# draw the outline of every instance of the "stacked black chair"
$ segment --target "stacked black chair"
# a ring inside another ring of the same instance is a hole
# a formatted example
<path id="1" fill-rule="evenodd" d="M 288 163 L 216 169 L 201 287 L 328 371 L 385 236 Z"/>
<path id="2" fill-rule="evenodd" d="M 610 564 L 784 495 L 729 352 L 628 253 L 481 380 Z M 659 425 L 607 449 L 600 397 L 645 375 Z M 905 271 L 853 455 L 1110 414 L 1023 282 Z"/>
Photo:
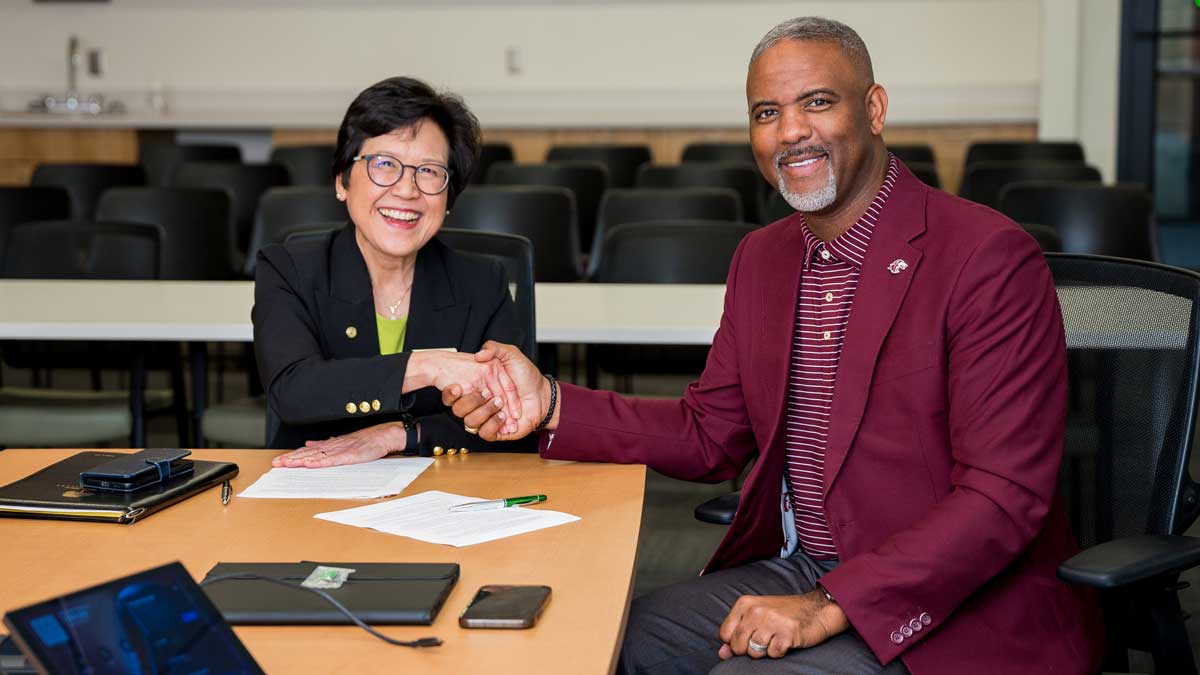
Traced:
<path id="1" fill-rule="evenodd" d="M 777 189 L 771 189 L 767 193 L 760 207 L 761 218 L 764 224 L 769 224 L 790 216 L 795 213 L 795 209 L 788 203 Z"/>
<path id="2" fill-rule="evenodd" d="M 1053 227 L 1062 239 L 1062 251 L 1069 253 L 1084 253 L 1156 261 L 1158 248 L 1152 197 L 1141 186 L 1129 185 L 1104 186 L 1096 183 L 1015 183 L 1005 187 L 1000 199 L 999 210 L 1019 223 L 1034 223 Z"/>
<path id="3" fill-rule="evenodd" d="M 700 142 L 687 145 L 682 152 L 682 162 L 733 162 L 754 164 L 755 160 L 750 143 L 708 142 Z"/>
<path id="4" fill-rule="evenodd" d="M 546 161 L 599 161 L 607 167 L 609 176 L 609 186 L 619 188 L 634 186 L 637 169 L 642 165 L 651 162 L 651 153 L 649 147 L 642 145 L 557 145 L 550 148 L 546 157 Z"/>
<path id="5" fill-rule="evenodd" d="M 1003 142 L 979 142 L 971 144 L 967 150 L 964 166 L 967 169 L 979 162 L 1012 161 L 1026 162 L 1035 161 L 1059 161 L 1084 162 L 1084 153 L 1081 145 L 1075 142 L 1039 142 L 1005 141 Z"/>
<path id="6" fill-rule="evenodd" d="M 917 164 L 936 165 L 935 157 L 932 148 L 926 144 L 904 144 L 894 145 L 888 144 L 887 149 L 899 159 L 907 165 Z"/>
<path id="7" fill-rule="evenodd" d="M 100 219 L 156 224 L 164 229 L 164 266 L 162 278 L 181 280 L 224 280 L 236 278 L 238 270 L 234 265 L 234 236 L 230 198 L 224 190 L 169 188 L 118 188 L 107 191 L 97 209 Z"/>
<path id="8" fill-rule="evenodd" d="M 141 144 L 139 150 L 139 162 L 143 168 L 150 186 L 163 187 L 169 186 L 177 165 L 186 162 L 199 162 L 203 161 L 240 163 L 243 159 L 239 146 L 218 144 L 208 145 L 180 145 L 169 142 L 150 142 Z"/>
<path id="9" fill-rule="evenodd" d="M 743 162 L 689 162 L 674 166 L 644 165 L 638 171 L 636 187 L 646 188 L 722 187 L 731 189 L 738 193 L 743 209 L 744 218 L 747 222 L 760 223 L 759 204 L 762 194 L 768 186 L 754 164 Z"/>
<path id="10" fill-rule="evenodd" d="M 941 189 L 941 182 L 934 165 L 930 163 L 922 163 L 914 162 L 912 163 L 905 163 L 909 170 L 922 182 L 931 187 Z"/>
<path id="11" fill-rule="evenodd" d="M 289 232 L 310 227 L 316 223 L 337 222 L 345 223 L 349 217 L 345 203 L 338 200 L 332 187 L 328 185 L 316 186 L 294 186 L 269 188 L 260 199 L 256 213 L 250 242 L 243 270 L 246 276 L 253 277 L 258 252 L 265 244 L 283 242 Z"/>
<path id="12" fill-rule="evenodd" d="M 474 169 L 469 182 L 473 184 L 480 184 L 485 182 L 492 165 L 505 162 L 510 163 L 514 161 L 514 154 L 510 145 L 506 143 L 484 143 L 481 147 L 480 157 Z"/>
<path id="13" fill-rule="evenodd" d="M 978 162 L 967 168 L 959 190 L 959 196 L 995 209 L 999 206 L 1000 195 L 1009 184 L 1022 182 L 1058 181 L 1099 183 L 1102 177 L 1097 169 L 1079 162 L 1026 161 L 1028 162 Z"/>
<path id="14" fill-rule="evenodd" d="M 587 276 L 594 276 L 602 263 L 604 253 L 602 248 L 609 229 L 618 225 L 626 223 L 672 220 L 716 220 L 728 222 L 743 222 L 743 211 L 740 198 L 736 191 L 728 188 L 633 188 L 629 189 L 609 189 L 602 200 L 597 220 L 597 226 Z"/>
<path id="15" fill-rule="evenodd" d="M 255 209 L 262 195 L 269 188 L 287 185 L 289 181 L 288 172 L 283 166 L 273 164 L 255 165 L 214 162 L 186 162 L 177 167 L 172 183 L 174 187 L 221 189 L 229 193 L 237 235 L 236 240 L 237 249 L 243 256 L 247 250 L 253 225 Z"/>
<path id="16" fill-rule="evenodd" d="M 99 363 L 107 367 L 129 370 L 131 387 L 129 392 L 112 392 L 10 387 L 0 388 L 0 447 L 77 447 L 93 445 L 128 435 L 130 447 L 145 447 L 145 353 L 141 345 L 92 344 L 20 341 L 5 343 L 5 360 L 10 366 L 23 368 L 92 367 Z M 32 279 L 158 279 L 162 266 L 162 229 L 156 225 L 113 222 L 41 221 L 11 226 L 9 244 L 0 260 L 0 277 Z M 177 411 L 182 411 L 182 401 L 177 401 Z"/>
<path id="17" fill-rule="evenodd" d="M 302 186 L 321 186 L 330 187 L 333 182 L 332 169 L 335 145 L 304 145 L 302 146 L 288 146 L 273 148 L 268 163 L 284 166 L 287 171 L 291 185 Z"/>
<path id="18" fill-rule="evenodd" d="M 724 284 L 733 255 L 741 239 L 757 227 L 753 224 L 704 220 L 671 220 L 627 223 L 613 227 L 605 236 L 602 260 L 593 280 L 599 283 L 684 284 Z M 588 387 L 596 388 L 600 370 L 624 376 L 638 374 L 692 374 L 702 372 L 710 346 L 606 345 L 589 345 L 587 364 Z"/>
<path id="19" fill-rule="evenodd" d="M 145 173 L 140 166 L 113 164 L 64 164 L 43 164 L 36 167 L 31 180 L 31 185 L 35 187 L 57 187 L 66 190 L 69 196 L 71 205 L 70 218 L 79 221 L 94 220 L 97 202 L 104 191 L 113 187 L 146 185 Z"/>
<path id="20" fill-rule="evenodd" d="M 516 164 L 509 162 L 499 162 L 492 165 L 487 174 L 487 185 L 522 185 L 555 186 L 569 189 L 573 193 L 577 210 L 577 221 L 580 245 L 590 245 L 594 234 L 596 217 L 600 201 L 609 184 L 607 168 L 601 162 L 578 161 L 565 161 L 540 164 Z M 539 280 L 548 280 L 539 276 Z"/>
<path id="21" fill-rule="evenodd" d="M 551 282 L 567 282 L 579 280 L 582 275 L 579 239 L 575 220 L 576 208 L 573 193 L 566 188 L 545 186 L 501 186 L 484 185 L 470 187 L 458 198 L 444 225 L 453 228 L 518 235 L 530 240 L 534 248 L 534 268 L 536 281 Z"/>
<path id="22" fill-rule="evenodd" d="M 65 189 L 56 187 L 0 187 L 0 259 L 4 252 L 7 229 L 16 224 L 33 221 L 66 219 L 70 217 L 70 198 Z"/>

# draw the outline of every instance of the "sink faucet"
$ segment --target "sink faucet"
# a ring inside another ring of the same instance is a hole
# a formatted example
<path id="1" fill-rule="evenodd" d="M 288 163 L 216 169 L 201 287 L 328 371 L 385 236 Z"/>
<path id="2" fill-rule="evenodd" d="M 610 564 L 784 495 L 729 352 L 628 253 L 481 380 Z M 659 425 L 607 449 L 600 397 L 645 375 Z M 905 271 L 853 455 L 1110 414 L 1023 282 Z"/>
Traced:
<path id="1" fill-rule="evenodd" d="M 78 71 L 82 61 L 82 57 L 79 38 L 75 35 L 71 35 L 68 40 L 67 47 L 67 98 L 76 98 L 78 95 L 77 81 Z"/>

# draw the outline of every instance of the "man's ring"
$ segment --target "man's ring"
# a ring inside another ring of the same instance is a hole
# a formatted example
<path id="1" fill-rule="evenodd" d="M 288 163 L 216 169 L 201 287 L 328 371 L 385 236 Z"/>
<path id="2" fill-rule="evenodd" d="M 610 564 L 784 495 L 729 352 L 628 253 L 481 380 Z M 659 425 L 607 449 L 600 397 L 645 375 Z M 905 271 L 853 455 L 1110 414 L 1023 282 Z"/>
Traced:
<path id="1" fill-rule="evenodd" d="M 761 645 L 755 642 L 751 639 L 749 639 L 748 642 L 749 649 L 757 653 L 763 653 L 767 651 L 768 647 L 765 645 Z"/>
<path id="2" fill-rule="evenodd" d="M 472 427 L 468 425 L 464 424 L 464 428 L 467 433 L 474 435 L 478 433 L 479 427 Z"/>

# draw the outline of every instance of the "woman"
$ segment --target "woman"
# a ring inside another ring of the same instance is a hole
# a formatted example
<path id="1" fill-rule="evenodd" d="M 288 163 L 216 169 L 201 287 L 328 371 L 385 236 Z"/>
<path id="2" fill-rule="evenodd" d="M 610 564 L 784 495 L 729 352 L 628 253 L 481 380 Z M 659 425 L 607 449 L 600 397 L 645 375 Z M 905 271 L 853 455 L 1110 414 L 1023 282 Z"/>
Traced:
<path id="1" fill-rule="evenodd" d="M 433 446 L 498 450 L 535 449 L 531 443 L 483 443 L 445 409 L 436 390 L 454 383 L 500 401 L 515 424 L 521 408 L 510 380 L 498 365 L 476 363 L 471 354 L 489 339 L 529 346 L 533 338 L 520 329 L 501 265 L 483 258 L 456 253 L 434 238 L 456 196 L 464 189 L 480 151 L 479 122 L 456 96 L 439 94 L 417 79 L 398 77 L 383 81 L 361 92 L 349 108 L 339 129 L 332 174 L 337 198 L 346 203 L 351 223 L 323 237 L 264 247 L 258 257 L 253 315 L 256 353 L 269 404 L 269 447 L 298 449 L 274 459 L 275 466 L 320 467 L 370 461 L 394 452 L 427 450 Z"/>

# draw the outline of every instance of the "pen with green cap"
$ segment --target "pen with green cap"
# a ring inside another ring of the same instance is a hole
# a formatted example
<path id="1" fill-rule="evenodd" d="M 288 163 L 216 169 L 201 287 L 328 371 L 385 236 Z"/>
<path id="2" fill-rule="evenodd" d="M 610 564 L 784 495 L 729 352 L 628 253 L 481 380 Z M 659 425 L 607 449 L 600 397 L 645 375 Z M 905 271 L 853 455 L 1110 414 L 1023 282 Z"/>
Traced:
<path id="1" fill-rule="evenodd" d="M 453 506 L 448 509 L 453 512 L 461 512 L 485 510 L 500 509 L 510 507 L 542 502 L 547 500 L 547 496 L 542 494 L 514 497 L 466 503 Z"/>

